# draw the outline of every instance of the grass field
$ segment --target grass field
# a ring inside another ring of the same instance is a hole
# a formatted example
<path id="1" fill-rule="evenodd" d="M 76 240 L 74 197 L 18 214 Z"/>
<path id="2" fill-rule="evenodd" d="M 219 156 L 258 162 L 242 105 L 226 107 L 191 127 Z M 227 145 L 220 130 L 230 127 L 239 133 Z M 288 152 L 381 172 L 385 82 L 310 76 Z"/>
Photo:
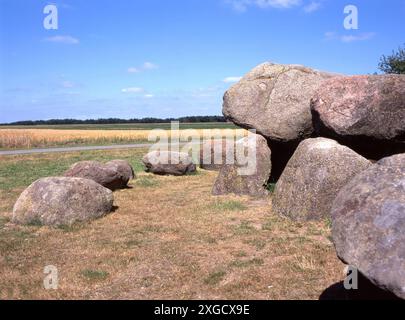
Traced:
<path id="1" fill-rule="evenodd" d="M 296 223 L 273 214 L 271 210 L 271 197 L 265 199 L 231 196 L 213 197 L 210 192 L 217 173 L 201 170 L 193 175 L 181 177 L 155 176 L 142 172 L 141 158 L 147 150 L 134 149 L 20 156 L 1 156 L 0 162 L 0 298 L 39 299 L 55 298 L 76 299 L 292 299 L 317 299 L 326 288 L 343 279 L 343 266 L 337 259 L 330 237 L 329 222 Z M 24 188 L 37 178 L 61 173 L 76 161 L 93 159 L 105 161 L 116 158 L 129 159 L 137 173 L 137 178 L 130 183 L 130 188 L 114 192 L 117 210 L 101 219 L 67 228 L 55 228 L 32 226 L 18 226 L 10 223 L 13 204 Z M 56 265 L 59 272 L 59 290 L 45 290 L 42 284 L 44 277 L 43 270 L 46 265 Z"/>
<path id="2" fill-rule="evenodd" d="M 170 135 L 165 126 L 158 126 L 148 129 L 140 129 L 132 130 L 128 129 L 124 130 L 112 129 L 92 129 L 89 125 L 84 129 L 75 129 L 25 128 L 15 129 L 17 128 L 0 128 L 0 149 L 21 149 L 66 146 L 103 145 L 141 143 L 147 143 L 149 135 L 152 129 L 160 129 L 167 130 L 169 137 Z M 243 136 L 246 130 L 234 128 L 207 127 L 203 128 L 189 128 L 181 126 L 179 132 L 180 136 L 188 134 L 193 131 L 201 137 L 207 129 L 219 129 L 223 134 L 223 136 Z M 95 128 L 99 127 L 96 124 Z"/>

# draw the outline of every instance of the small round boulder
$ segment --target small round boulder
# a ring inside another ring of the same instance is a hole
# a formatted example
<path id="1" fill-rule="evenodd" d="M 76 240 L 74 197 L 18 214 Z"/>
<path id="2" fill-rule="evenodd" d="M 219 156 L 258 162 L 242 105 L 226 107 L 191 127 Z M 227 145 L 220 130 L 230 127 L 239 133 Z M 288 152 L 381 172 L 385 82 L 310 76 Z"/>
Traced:
<path id="1" fill-rule="evenodd" d="M 122 178 L 123 184 L 126 186 L 130 180 L 134 179 L 136 176 L 134 172 L 133 168 L 128 161 L 117 159 L 118 160 L 113 160 L 106 163 L 106 166 L 111 168 L 120 174 Z"/>
<path id="2" fill-rule="evenodd" d="M 12 222 L 20 224 L 32 224 L 56 226 L 65 225 L 71 225 L 76 222 L 92 220 L 103 216 L 111 211 L 113 204 L 113 196 L 112 191 L 89 179 L 62 177 L 51 177 L 37 180 L 22 192 L 14 207 L 13 212 Z"/>
<path id="3" fill-rule="evenodd" d="M 179 176 L 194 172 L 196 171 L 196 166 L 193 162 L 192 158 L 186 153 L 182 153 L 170 151 L 152 151 L 143 157 L 142 161 L 146 167 L 145 171 L 160 175 L 172 175 Z"/>
<path id="4" fill-rule="evenodd" d="M 118 189 L 123 188 L 128 184 L 127 176 L 123 174 L 121 169 L 118 169 L 117 165 L 108 165 L 95 161 L 80 161 L 71 166 L 64 174 L 65 177 L 75 177 L 89 179 L 94 181 L 111 190 L 115 190 Z"/>

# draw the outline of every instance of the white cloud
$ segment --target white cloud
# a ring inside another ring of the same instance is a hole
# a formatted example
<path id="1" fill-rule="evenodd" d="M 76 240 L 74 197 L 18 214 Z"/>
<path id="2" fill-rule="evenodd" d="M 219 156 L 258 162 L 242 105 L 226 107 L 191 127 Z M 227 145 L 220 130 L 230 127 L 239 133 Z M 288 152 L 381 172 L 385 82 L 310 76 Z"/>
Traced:
<path id="1" fill-rule="evenodd" d="M 74 83 L 71 81 L 63 81 L 62 83 L 62 87 L 65 88 L 71 88 L 75 87 L 75 83 Z"/>
<path id="2" fill-rule="evenodd" d="M 129 67 L 127 70 L 128 73 L 139 73 L 143 71 L 154 70 L 154 69 L 158 69 L 158 65 L 155 64 L 150 62 L 145 62 L 139 67 Z"/>
<path id="3" fill-rule="evenodd" d="M 144 97 L 149 99 L 154 97 L 154 95 L 152 94 L 145 94 Z"/>
<path id="4" fill-rule="evenodd" d="M 373 32 L 345 35 L 341 35 L 335 32 L 326 32 L 325 35 L 325 39 L 328 40 L 338 40 L 344 43 L 349 43 L 362 41 L 371 40 L 377 34 Z"/>
<path id="5" fill-rule="evenodd" d="M 51 36 L 53 37 L 48 37 L 44 39 L 44 41 L 49 42 L 57 43 L 70 44 L 78 44 L 80 40 L 71 36 Z"/>
<path id="6" fill-rule="evenodd" d="M 282 8 L 289 8 L 301 5 L 302 1 L 303 0 L 225 0 L 226 2 L 232 6 L 234 10 L 241 12 L 244 12 L 250 6 L 255 6 L 261 8 L 268 8 L 268 7 L 284 9 Z"/>
<path id="7" fill-rule="evenodd" d="M 257 0 L 253 2 L 258 6 L 263 8 L 267 7 L 284 8 L 288 8 L 296 6 L 301 4 L 301 0 Z"/>
<path id="8" fill-rule="evenodd" d="M 241 77 L 234 77 L 230 76 L 232 77 L 227 77 L 221 81 L 225 82 L 223 83 L 235 83 L 241 80 L 243 78 Z"/>
<path id="9" fill-rule="evenodd" d="M 128 68 L 127 72 L 130 73 L 137 73 L 141 71 L 137 68 L 135 67 L 131 67 L 129 68 Z"/>
<path id="10" fill-rule="evenodd" d="M 367 33 L 365 33 L 357 35 L 346 35 L 341 37 L 341 41 L 346 43 L 360 41 L 364 41 L 372 39 L 375 35 L 375 33 L 371 32 Z"/>
<path id="11" fill-rule="evenodd" d="M 120 91 L 123 93 L 143 93 L 145 90 L 143 88 L 137 87 L 128 87 L 130 88 L 125 88 Z"/>
<path id="12" fill-rule="evenodd" d="M 321 8 L 321 3 L 319 2 L 312 1 L 312 2 L 305 6 L 304 7 L 304 11 L 307 13 L 311 13 L 316 11 Z"/>
<path id="13" fill-rule="evenodd" d="M 150 70 L 157 69 L 158 67 L 158 66 L 150 62 L 145 62 L 143 65 L 143 69 L 146 70 Z"/>

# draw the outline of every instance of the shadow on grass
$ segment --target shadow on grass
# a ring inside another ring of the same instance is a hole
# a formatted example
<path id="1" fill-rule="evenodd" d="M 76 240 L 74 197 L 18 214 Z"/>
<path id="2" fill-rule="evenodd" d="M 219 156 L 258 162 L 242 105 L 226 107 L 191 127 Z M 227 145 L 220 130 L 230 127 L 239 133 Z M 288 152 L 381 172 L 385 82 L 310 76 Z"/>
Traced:
<path id="1" fill-rule="evenodd" d="M 376 286 L 363 276 L 359 273 L 358 282 L 358 290 L 345 290 L 343 281 L 334 284 L 329 287 L 323 291 L 318 300 L 394 300 L 403 301 L 391 292 L 388 292 Z"/>

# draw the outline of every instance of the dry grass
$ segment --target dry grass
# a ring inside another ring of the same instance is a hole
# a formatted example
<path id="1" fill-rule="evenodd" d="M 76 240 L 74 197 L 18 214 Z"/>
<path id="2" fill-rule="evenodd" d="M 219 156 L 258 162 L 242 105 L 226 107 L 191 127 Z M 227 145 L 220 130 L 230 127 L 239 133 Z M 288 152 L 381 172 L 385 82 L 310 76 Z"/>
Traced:
<path id="1" fill-rule="evenodd" d="M 261 200 L 235 196 L 213 197 L 210 193 L 216 172 L 199 171 L 197 175 L 182 177 L 162 177 L 138 172 L 138 179 L 132 181 L 131 188 L 115 192 L 115 205 L 119 208 L 106 217 L 92 222 L 59 229 L 34 226 L 16 226 L 9 222 L 13 203 L 23 187 L 0 191 L 0 298 L 27 299 L 37 298 L 78 299 L 317 299 L 326 288 L 343 279 L 343 266 L 337 259 L 332 244 L 328 239 L 330 232 L 327 222 L 295 223 L 275 215 L 271 212 L 271 198 Z M 43 286 L 43 270 L 46 265 L 56 265 L 59 271 L 59 290 L 45 290 Z M 58 159 L 61 155 L 50 155 L 44 157 Z M 35 162 L 39 156 L 29 156 L 30 161 Z"/>
<path id="2" fill-rule="evenodd" d="M 46 129 L 0 129 L 0 148 L 28 148 L 41 147 L 62 146 L 85 145 L 121 144 L 128 143 L 147 142 L 151 130 L 68 130 Z M 207 129 L 184 129 L 186 130 L 173 131 L 173 134 L 184 136 L 203 136 Z M 221 133 L 223 137 L 227 137 L 242 136 L 246 134 L 245 130 L 241 129 L 216 129 Z M 168 135 L 170 138 L 170 130 L 164 130 Z"/>

